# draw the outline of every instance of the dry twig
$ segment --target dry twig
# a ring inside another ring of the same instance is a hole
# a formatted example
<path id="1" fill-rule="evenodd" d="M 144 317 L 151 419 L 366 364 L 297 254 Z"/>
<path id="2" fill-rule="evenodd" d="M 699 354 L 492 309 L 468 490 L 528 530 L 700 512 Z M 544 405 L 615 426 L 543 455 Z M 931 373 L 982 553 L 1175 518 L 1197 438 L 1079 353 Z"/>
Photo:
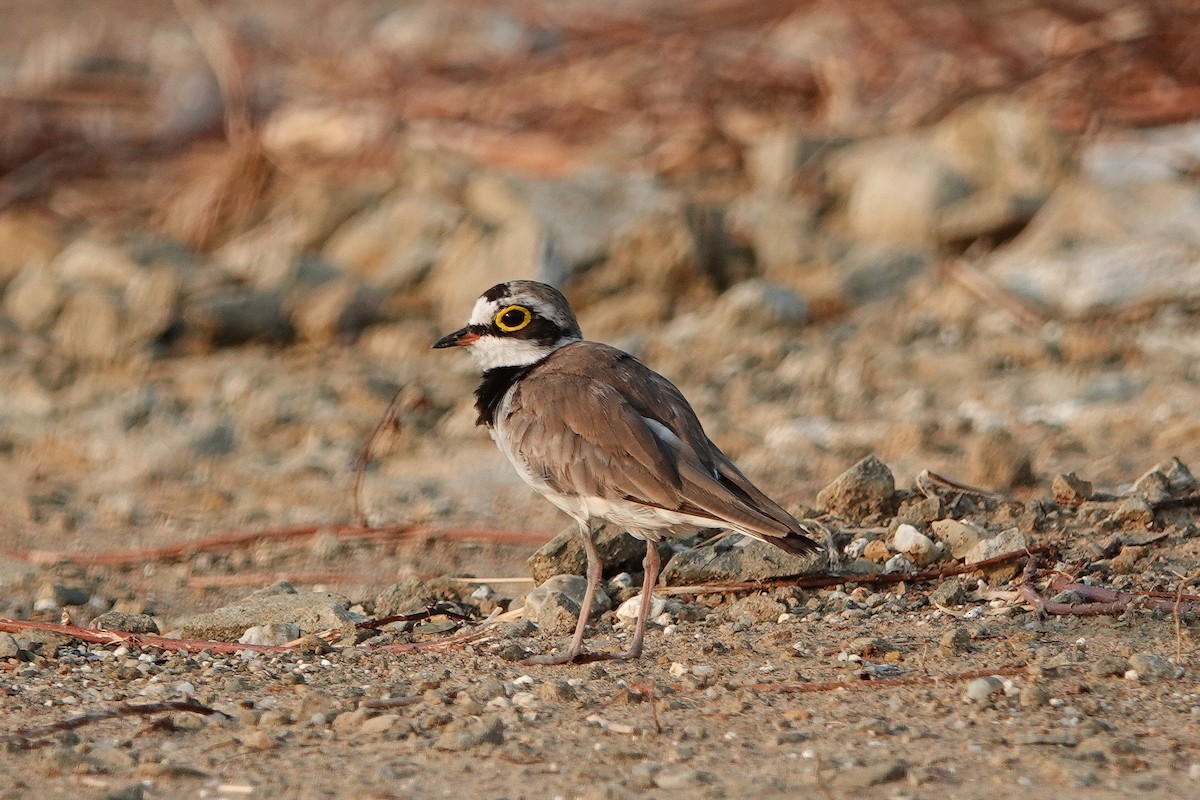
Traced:
<path id="1" fill-rule="evenodd" d="M 362 494 L 363 485 L 366 469 L 369 463 L 375 442 L 386 428 L 399 428 L 398 412 L 404 387 L 402 385 L 396 392 L 385 411 L 363 445 L 355 464 L 353 491 L 353 500 L 355 517 L 364 528 L 369 526 Z"/>
<path id="2" fill-rule="evenodd" d="M 213 715 L 228 718 L 226 714 L 215 709 L 189 700 L 140 704 L 124 703 L 106 710 L 80 714 L 52 723 L 21 728 L 0 737 L 0 744 L 12 744 L 26 748 L 33 747 L 32 741 L 55 733 L 72 730 L 100 721 L 126 716 L 141 716 L 169 712 L 189 712 L 209 716 Z"/>

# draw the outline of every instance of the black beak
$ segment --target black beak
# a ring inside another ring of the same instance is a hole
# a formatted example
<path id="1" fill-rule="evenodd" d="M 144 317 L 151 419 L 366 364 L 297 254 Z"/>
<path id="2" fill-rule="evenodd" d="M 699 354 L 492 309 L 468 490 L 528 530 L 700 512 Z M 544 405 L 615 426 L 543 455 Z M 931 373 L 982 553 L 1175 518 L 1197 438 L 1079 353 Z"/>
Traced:
<path id="1" fill-rule="evenodd" d="M 471 331 L 469 327 L 465 327 L 439 338 L 432 346 L 435 349 L 441 349 L 455 347 L 469 346 L 479 338 L 479 334 L 475 332 Z"/>

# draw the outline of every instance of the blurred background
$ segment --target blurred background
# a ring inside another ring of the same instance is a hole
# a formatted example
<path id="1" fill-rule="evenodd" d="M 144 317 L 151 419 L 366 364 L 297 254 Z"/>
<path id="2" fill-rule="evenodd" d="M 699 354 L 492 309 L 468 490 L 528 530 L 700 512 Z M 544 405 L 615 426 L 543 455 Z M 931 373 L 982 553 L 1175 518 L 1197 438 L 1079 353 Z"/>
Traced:
<path id="1" fill-rule="evenodd" d="M 1072 470 L 1114 492 L 1169 456 L 1199 457 L 1197 301 L 1200 296 L 1200 7 L 1188 0 L 912 0 L 705 2 L 273 2 L 12 0 L 0 3 L 0 472 L 2 543 L 9 552 L 97 550 L 180 541 L 222 529 L 350 520 L 354 457 L 395 392 L 401 408 L 364 485 L 372 519 L 554 531 L 564 520 L 520 483 L 472 420 L 473 367 L 461 353 L 428 352 L 434 337 L 462 324 L 476 295 L 503 278 L 538 277 L 564 287 L 590 336 L 630 349 L 684 388 L 712 435 L 761 484 L 796 509 L 857 458 L 877 453 L 906 485 L 925 467 L 995 490 L 1046 494 L 1052 475 Z M 232 572 L 247 564 L 217 559 L 187 568 Z M 474 556 L 461 548 L 440 555 L 447 570 Z M 312 558 L 335 564 L 329 546 Z"/>

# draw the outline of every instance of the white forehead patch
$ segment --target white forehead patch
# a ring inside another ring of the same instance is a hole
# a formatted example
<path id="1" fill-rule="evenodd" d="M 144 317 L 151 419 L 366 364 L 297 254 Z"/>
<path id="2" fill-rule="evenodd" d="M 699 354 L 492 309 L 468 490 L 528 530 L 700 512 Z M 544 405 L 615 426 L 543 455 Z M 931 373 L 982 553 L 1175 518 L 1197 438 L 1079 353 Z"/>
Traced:
<path id="1" fill-rule="evenodd" d="M 520 293 L 493 300 L 489 300 L 482 295 L 475 303 L 469 321 L 469 325 L 488 325 L 492 324 L 500 310 L 512 305 L 520 305 L 529 309 L 537 314 L 554 322 L 562 328 L 568 327 L 568 322 L 561 310 L 554 306 L 546 303 L 544 299 L 528 293 Z"/>

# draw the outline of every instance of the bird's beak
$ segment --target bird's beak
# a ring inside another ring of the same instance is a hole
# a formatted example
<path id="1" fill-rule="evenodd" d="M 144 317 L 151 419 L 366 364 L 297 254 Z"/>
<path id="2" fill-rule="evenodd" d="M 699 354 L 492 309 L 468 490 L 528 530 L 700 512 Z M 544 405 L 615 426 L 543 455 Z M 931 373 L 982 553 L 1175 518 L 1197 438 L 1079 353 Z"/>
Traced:
<path id="1" fill-rule="evenodd" d="M 467 327 L 465 327 L 439 338 L 432 346 L 435 349 L 469 346 L 479 338 L 479 334 L 472 331 Z"/>

